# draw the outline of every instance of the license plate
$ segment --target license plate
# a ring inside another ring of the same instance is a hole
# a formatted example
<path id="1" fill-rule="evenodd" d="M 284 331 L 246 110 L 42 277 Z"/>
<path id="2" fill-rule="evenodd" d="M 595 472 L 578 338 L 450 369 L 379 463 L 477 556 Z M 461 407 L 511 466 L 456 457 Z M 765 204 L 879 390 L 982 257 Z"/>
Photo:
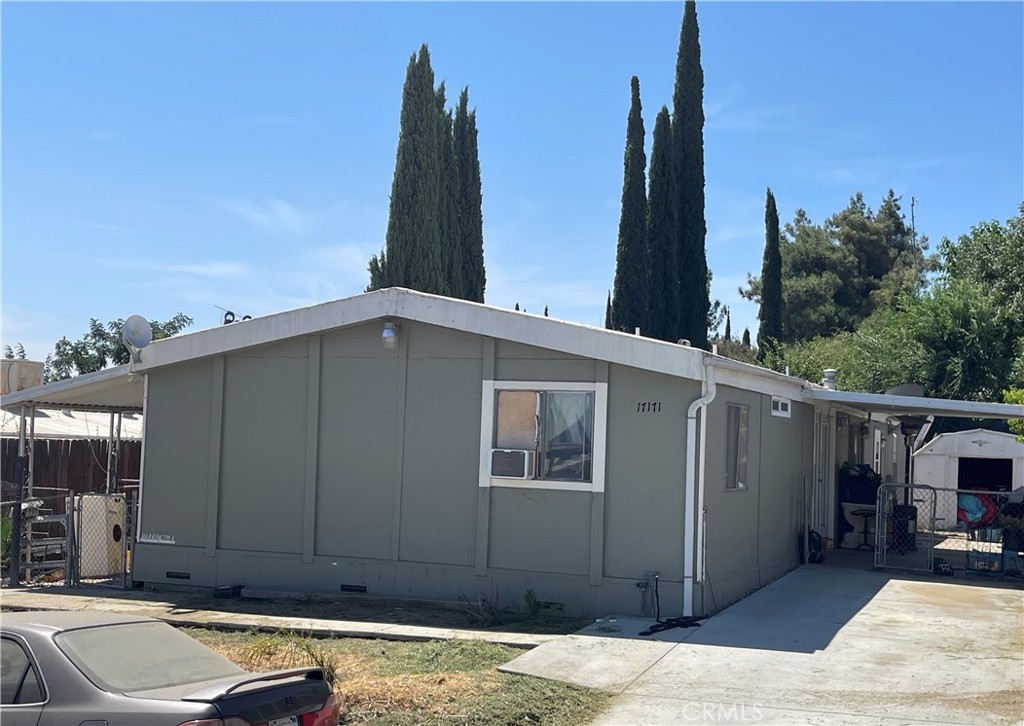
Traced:
<path id="1" fill-rule="evenodd" d="M 297 726 L 298 722 L 298 716 L 288 716 L 290 717 L 269 720 L 266 726 Z"/>

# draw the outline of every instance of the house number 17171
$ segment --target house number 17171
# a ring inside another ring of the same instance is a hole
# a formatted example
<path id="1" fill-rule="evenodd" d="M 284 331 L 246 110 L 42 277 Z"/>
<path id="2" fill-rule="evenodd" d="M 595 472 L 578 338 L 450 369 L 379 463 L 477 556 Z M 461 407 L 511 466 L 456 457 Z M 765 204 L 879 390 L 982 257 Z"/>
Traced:
<path id="1" fill-rule="evenodd" d="M 637 402 L 637 412 L 644 413 L 657 413 L 661 412 L 661 402 Z"/>

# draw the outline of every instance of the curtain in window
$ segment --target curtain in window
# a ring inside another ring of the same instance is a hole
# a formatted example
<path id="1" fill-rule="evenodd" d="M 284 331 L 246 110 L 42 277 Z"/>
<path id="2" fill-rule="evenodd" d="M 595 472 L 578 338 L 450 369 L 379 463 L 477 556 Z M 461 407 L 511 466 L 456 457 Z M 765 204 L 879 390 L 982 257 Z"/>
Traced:
<path id="1" fill-rule="evenodd" d="M 543 421 L 542 428 L 544 444 L 542 478 L 579 481 L 589 481 L 591 477 L 591 465 L 593 438 L 594 398 L 592 393 L 554 391 L 543 393 Z"/>

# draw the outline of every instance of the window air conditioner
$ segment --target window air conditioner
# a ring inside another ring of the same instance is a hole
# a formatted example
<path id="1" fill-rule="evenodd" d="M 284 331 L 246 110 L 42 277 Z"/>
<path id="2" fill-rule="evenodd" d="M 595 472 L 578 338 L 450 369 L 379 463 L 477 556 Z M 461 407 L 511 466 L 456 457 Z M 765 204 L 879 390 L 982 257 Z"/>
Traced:
<path id="1" fill-rule="evenodd" d="M 534 450 L 511 450 L 493 449 L 491 455 L 491 477 L 534 479 Z"/>

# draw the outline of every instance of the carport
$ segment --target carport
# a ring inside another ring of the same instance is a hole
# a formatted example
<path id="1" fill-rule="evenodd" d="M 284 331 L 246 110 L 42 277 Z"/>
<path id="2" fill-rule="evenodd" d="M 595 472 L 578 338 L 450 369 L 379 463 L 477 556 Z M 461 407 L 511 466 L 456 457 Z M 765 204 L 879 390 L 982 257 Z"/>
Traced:
<path id="1" fill-rule="evenodd" d="M 71 513 L 65 511 L 64 503 L 71 492 L 60 482 L 38 482 L 35 475 L 36 416 L 39 411 L 52 412 L 70 411 L 109 414 L 105 491 L 108 495 L 123 494 L 125 487 L 136 490 L 138 482 L 118 481 L 116 474 L 116 454 L 121 437 L 123 415 L 143 414 L 145 385 L 142 378 L 131 373 L 128 364 L 43 385 L 31 387 L 4 395 L 1 409 L 18 417 L 18 444 L 13 511 L 25 513 L 23 517 L 13 516 L 11 561 L 9 577 L 12 584 L 20 584 L 22 572 L 64 570 L 66 578 L 72 579 L 74 548 L 68 541 L 72 539 Z M 120 550 L 126 551 L 131 534 L 124 522 L 117 538 Z M 55 548 L 63 553 L 63 559 L 55 560 L 48 556 Z M 130 515 L 130 508 L 125 508 L 125 517 Z M 111 552 L 111 560 L 116 559 L 116 552 Z M 122 567 L 122 584 L 126 574 Z M 93 538 L 85 533 L 87 542 Z"/>
<path id="2" fill-rule="evenodd" d="M 909 385 L 884 395 L 810 387 L 805 393 L 815 406 L 815 476 L 809 522 L 831 542 L 830 553 L 848 564 L 859 563 L 863 568 L 888 567 L 932 573 L 945 564 L 956 574 L 977 573 L 983 567 L 991 567 L 990 574 L 1006 574 L 1007 568 L 994 560 L 1002 554 L 1002 532 L 977 532 L 958 524 L 961 495 L 972 492 L 949 487 L 942 481 L 925 481 L 914 474 L 912 455 L 922 444 L 934 420 L 939 417 L 975 419 L 1024 419 L 1024 406 L 906 395 Z M 1017 493 L 992 502 L 991 507 L 1017 514 L 1007 503 L 1024 494 L 1024 483 L 1020 469 L 1014 471 L 1012 487 Z M 867 470 L 878 475 L 876 479 L 858 477 Z M 1010 441 L 1016 447 L 1024 454 L 1024 442 Z M 1006 551 L 1020 549 L 1015 538 Z M 974 544 L 984 538 L 996 540 L 979 545 Z M 837 550 L 836 544 L 843 544 L 852 549 Z"/>

